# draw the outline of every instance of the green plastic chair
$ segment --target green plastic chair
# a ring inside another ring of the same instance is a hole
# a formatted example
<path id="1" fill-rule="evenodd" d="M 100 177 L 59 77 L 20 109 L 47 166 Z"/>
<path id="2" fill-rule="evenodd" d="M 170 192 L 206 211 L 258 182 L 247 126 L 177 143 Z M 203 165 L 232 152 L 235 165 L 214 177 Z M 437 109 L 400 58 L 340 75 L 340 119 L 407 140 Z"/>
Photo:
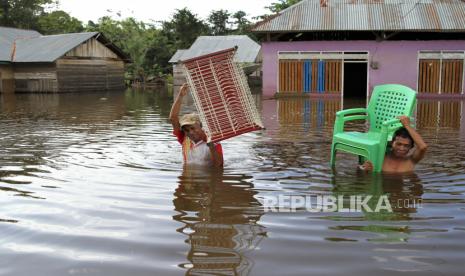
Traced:
<path id="1" fill-rule="evenodd" d="M 408 87 L 397 84 L 386 84 L 375 87 L 367 108 L 357 108 L 344 110 L 337 112 L 334 127 L 333 139 L 331 151 L 331 166 L 335 165 L 336 152 L 340 150 L 346 152 L 354 154 L 359 156 L 359 161 L 370 160 L 373 164 L 374 172 L 380 172 L 383 164 L 388 139 L 391 139 L 393 132 L 401 127 L 400 121 L 396 118 L 401 115 L 412 116 L 416 102 L 416 92 Z M 369 132 L 358 132 L 352 131 L 344 132 L 344 126 L 345 122 L 354 120 L 368 120 L 369 124 Z"/>

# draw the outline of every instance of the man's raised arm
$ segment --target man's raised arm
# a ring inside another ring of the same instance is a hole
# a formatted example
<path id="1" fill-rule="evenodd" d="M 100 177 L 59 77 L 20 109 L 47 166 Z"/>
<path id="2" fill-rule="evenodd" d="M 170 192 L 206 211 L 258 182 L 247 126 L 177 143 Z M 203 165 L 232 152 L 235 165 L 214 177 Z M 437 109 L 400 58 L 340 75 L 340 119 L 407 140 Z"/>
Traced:
<path id="1" fill-rule="evenodd" d="M 428 147 L 420 135 L 415 129 L 410 126 L 410 120 L 408 116 L 401 115 L 403 116 L 399 116 L 399 119 L 402 124 L 409 133 L 413 140 L 415 147 L 415 151 L 413 152 L 412 159 L 415 163 L 417 163 L 424 158 L 427 148 Z"/>
<path id="2" fill-rule="evenodd" d="M 184 83 L 181 87 L 179 92 L 172 106 L 171 111 L 169 117 L 170 120 L 174 130 L 180 130 L 179 117 L 179 113 L 181 108 L 182 100 L 182 99 L 187 93 L 188 88 L 187 83 Z"/>

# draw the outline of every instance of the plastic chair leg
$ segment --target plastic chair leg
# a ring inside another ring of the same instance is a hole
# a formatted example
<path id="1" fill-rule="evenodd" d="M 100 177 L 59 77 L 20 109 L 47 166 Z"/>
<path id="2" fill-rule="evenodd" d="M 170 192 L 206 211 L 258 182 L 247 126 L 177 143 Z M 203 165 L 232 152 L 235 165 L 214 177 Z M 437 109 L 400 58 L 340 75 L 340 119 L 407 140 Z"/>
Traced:
<path id="1" fill-rule="evenodd" d="M 335 166 L 335 162 L 336 154 L 335 144 L 332 144 L 331 151 L 330 166 L 333 167 Z"/>

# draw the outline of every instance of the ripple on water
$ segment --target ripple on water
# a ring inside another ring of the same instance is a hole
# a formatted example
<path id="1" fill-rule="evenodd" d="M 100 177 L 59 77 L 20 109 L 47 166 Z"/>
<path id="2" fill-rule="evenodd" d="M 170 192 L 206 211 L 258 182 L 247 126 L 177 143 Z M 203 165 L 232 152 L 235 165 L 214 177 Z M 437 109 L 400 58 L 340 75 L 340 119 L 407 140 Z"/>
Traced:
<path id="1" fill-rule="evenodd" d="M 338 101 L 310 99 L 262 101 L 257 95 L 266 129 L 224 141 L 225 171 L 183 168 L 180 146 L 172 135 L 168 117 L 172 100 L 161 91 L 138 92 L 129 90 L 124 93 L 41 94 L 0 96 L 0 232 L 0 264 L 0 275 L 83 275 L 181 275 L 230 274 L 234 275 L 381 274 L 386 275 L 398 272 L 462 275 L 465 248 L 464 175 L 465 153 L 459 150 L 465 146 L 465 138 L 460 128 L 460 114 L 439 114 L 436 122 L 419 117 L 416 123 L 429 146 L 427 157 L 419 164 L 415 174 L 401 176 L 368 174 L 356 171 L 356 158 L 346 154 L 339 154 L 335 172 L 328 165 L 334 114 L 341 106 Z M 352 212 L 311 212 L 303 207 L 294 212 L 274 213 L 263 205 L 264 198 L 280 195 L 310 197 L 367 195 L 376 198 L 385 196 L 393 208 L 393 212 L 375 213 L 359 210 Z M 349 130 L 364 128 L 362 123 L 348 125 Z M 420 100 L 418 110 L 424 108 Z"/>

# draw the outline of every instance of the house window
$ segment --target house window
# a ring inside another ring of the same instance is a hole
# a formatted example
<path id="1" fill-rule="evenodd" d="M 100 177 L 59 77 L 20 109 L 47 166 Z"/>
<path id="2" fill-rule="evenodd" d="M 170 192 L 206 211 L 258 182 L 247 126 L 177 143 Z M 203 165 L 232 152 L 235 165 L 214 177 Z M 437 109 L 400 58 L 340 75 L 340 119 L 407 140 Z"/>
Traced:
<path id="1" fill-rule="evenodd" d="M 419 51 L 418 88 L 419 93 L 449 94 L 463 94 L 464 64 L 465 53 L 462 51 Z"/>

